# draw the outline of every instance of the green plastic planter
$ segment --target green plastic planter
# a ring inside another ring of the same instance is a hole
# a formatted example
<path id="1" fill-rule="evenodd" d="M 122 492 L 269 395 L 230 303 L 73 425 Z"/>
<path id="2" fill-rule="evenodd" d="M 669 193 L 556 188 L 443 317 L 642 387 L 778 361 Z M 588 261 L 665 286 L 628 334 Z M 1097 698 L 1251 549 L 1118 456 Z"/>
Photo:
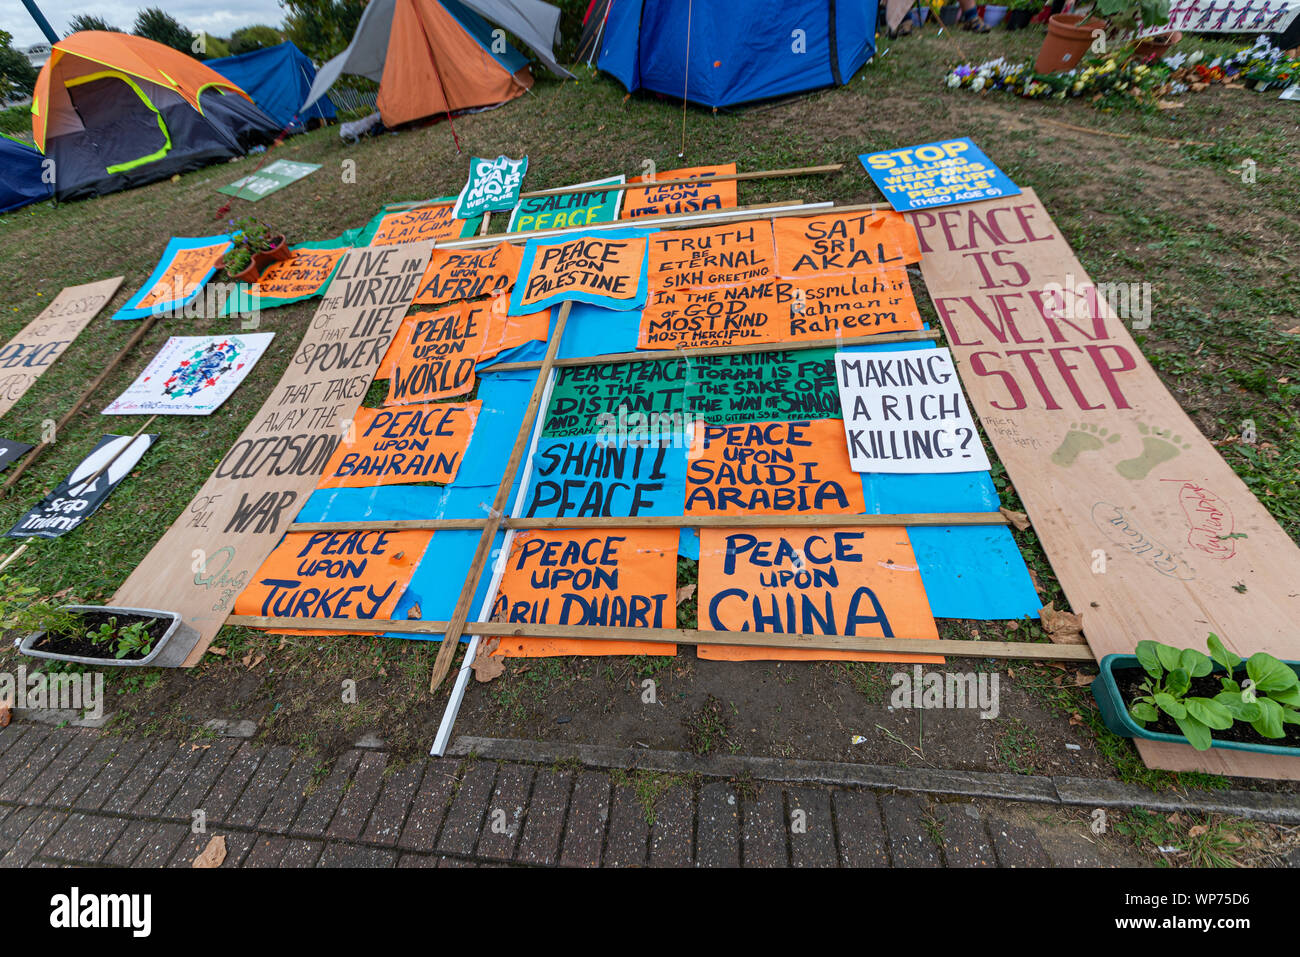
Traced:
<path id="1" fill-rule="evenodd" d="M 1123 737 L 1190 745 L 1184 736 L 1146 730 L 1133 720 L 1117 686 L 1114 672 L 1122 670 L 1142 670 L 1136 655 L 1112 654 L 1104 657 L 1099 663 L 1100 675 L 1090 686 L 1106 726 L 1113 733 Z M 1300 758 L 1300 748 L 1281 745 L 1270 745 L 1228 741 L 1221 741 L 1216 738 L 1212 742 L 1211 748 L 1225 749 Z M 1287 665 L 1300 675 L 1300 661 L 1284 661 Z M 1216 665 L 1214 671 L 1222 674 L 1222 669 Z M 1244 664 L 1240 671 L 1244 674 Z"/>

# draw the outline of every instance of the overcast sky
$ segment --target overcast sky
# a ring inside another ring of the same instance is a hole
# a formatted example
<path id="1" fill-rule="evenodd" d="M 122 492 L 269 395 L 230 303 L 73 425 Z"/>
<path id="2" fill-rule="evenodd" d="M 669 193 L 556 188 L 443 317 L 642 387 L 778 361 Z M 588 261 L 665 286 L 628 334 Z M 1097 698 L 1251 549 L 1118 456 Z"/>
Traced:
<path id="1" fill-rule="evenodd" d="M 216 36 L 227 36 L 235 29 L 257 23 L 279 26 L 283 19 L 284 11 L 275 0 L 132 0 L 35 0 L 59 37 L 66 35 L 70 18 L 80 13 L 96 15 L 125 31 L 130 31 L 137 12 L 144 7 L 158 6 L 189 28 L 205 31 Z M 20 0 L 0 0 L 0 27 L 14 35 L 14 46 L 23 47 L 45 41 L 44 36 Z"/>

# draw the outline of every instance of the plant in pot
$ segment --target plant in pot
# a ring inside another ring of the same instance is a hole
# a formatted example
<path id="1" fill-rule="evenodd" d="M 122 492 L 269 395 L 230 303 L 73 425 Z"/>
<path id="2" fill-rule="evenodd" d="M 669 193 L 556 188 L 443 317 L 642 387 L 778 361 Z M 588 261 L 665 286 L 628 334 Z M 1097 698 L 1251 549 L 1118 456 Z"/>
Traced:
<path id="1" fill-rule="evenodd" d="M 1084 13 L 1054 14 L 1048 19 L 1048 34 L 1035 62 L 1035 72 L 1043 74 L 1065 71 L 1078 67 L 1083 57 L 1100 35 L 1132 36 L 1140 26 L 1158 26 L 1169 22 L 1170 0 L 1095 0 L 1091 9 Z"/>
<path id="2" fill-rule="evenodd" d="M 251 217 L 231 222 L 235 231 L 232 247 L 223 258 L 223 268 L 229 278 L 239 282 L 254 283 L 271 263 L 292 258 L 293 254 L 288 247 L 286 237 L 282 234 L 274 234 L 268 225 Z"/>

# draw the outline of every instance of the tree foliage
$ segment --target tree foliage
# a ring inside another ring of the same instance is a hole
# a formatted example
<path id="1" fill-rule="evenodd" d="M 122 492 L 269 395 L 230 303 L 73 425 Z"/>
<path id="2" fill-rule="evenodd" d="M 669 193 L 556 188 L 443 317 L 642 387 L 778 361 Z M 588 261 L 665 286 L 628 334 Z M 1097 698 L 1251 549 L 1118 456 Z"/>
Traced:
<path id="1" fill-rule="evenodd" d="M 259 49 L 275 46 L 283 42 L 283 37 L 280 32 L 271 26 L 263 25 L 252 25 L 232 32 L 229 42 L 230 50 L 233 55 L 239 55 Z"/>
<path id="2" fill-rule="evenodd" d="M 33 91 L 38 72 L 31 64 L 26 55 L 12 47 L 12 35 L 0 29 L 0 98 L 16 98 L 22 96 L 30 96 Z"/>
<path id="3" fill-rule="evenodd" d="M 174 18 L 159 8 L 146 8 L 137 14 L 133 31 L 135 35 L 152 40 L 187 54 L 191 54 L 191 45 L 194 40 L 193 34 Z"/>
<path id="4" fill-rule="evenodd" d="M 351 40 L 367 0 L 280 0 L 287 11 L 284 24 L 285 36 L 316 62 L 323 62 L 343 51 Z"/>
<path id="5" fill-rule="evenodd" d="M 70 21 L 69 35 L 76 32 L 89 31 L 124 32 L 116 26 L 109 24 L 103 17 L 87 14 L 77 14 Z"/>

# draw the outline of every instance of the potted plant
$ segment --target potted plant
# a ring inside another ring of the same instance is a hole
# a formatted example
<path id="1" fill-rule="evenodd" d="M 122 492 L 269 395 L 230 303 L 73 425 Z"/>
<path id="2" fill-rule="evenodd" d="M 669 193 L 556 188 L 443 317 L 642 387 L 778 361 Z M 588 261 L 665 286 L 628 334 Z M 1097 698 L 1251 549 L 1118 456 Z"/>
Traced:
<path id="1" fill-rule="evenodd" d="M 1008 7 L 1003 5 L 985 5 L 982 9 L 981 15 L 985 24 L 989 27 L 992 28 L 1003 22 L 1007 14 Z"/>
<path id="2" fill-rule="evenodd" d="M 231 222 L 235 230 L 232 247 L 223 258 L 223 268 L 229 278 L 239 282 L 255 283 L 268 266 L 275 262 L 290 259 L 293 255 L 283 234 L 273 234 L 268 225 L 251 217 Z"/>
<path id="3" fill-rule="evenodd" d="M 1041 9 L 1042 5 L 1038 0 L 1010 0 L 1009 7 L 1005 20 L 1007 30 L 1012 31 L 1027 27 L 1033 16 Z"/>
<path id="4" fill-rule="evenodd" d="M 1256 653 L 1245 661 L 1226 649 L 1218 637 L 1210 634 L 1207 644 L 1210 654 L 1151 641 L 1138 642 L 1134 655 L 1106 655 L 1099 664 L 1101 673 L 1092 688 L 1104 721 L 1111 731 L 1121 736 L 1189 744 L 1201 751 L 1212 747 L 1300 757 L 1300 662 L 1281 661 L 1266 653 Z"/>
<path id="5" fill-rule="evenodd" d="M 1139 28 L 1163 25 L 1169 22 L 1170 0 L 1096 0 L 1087 14 L 1055 14 L 1048 19 L 1048 35 L 1035 63 L 1035 73 L 1049 73 L 1074 69 L 1092 44 L 1099 30 L 1105 30 L 1109 35 L 1135 37 Z M 1171 33 L 1168 46 L 1176 42 Z M 1141 41 L 1131 40 L 1136 45 Z"/>

